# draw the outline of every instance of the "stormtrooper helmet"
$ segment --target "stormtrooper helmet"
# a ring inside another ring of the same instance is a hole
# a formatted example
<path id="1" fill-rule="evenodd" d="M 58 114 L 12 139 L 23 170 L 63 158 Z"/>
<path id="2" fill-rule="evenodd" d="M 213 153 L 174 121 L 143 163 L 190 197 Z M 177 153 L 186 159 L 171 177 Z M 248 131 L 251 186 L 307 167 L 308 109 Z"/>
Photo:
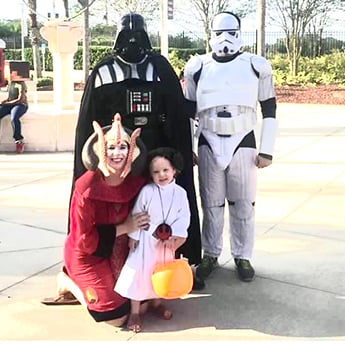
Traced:
<path id="1" fill-rule="evenodd" d="M 241 23 L 239 17 L 234 14 L 230 12 L 220 12 L 212 20 L 210 29 L 211 31 L 211 38 L 209 42 L 213 52 L 218 56 L 227 56 L 232 55 L 238 52 L 242 44 L 240 29 Z"/>

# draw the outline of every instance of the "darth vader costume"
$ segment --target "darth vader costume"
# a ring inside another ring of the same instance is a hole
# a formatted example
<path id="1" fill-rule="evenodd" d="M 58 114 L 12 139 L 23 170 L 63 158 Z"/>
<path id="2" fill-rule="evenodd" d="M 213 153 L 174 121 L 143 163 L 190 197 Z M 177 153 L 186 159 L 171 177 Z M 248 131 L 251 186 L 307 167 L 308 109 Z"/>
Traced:
<path id="1" fill-rule="evenodd" d="M 131 13 L 122 17 L 118 35 L 115 41 L 112 54 L 104 59 L 95 66 L 87 81 L 82 99 L 76 128 L 73 182 L 85 172 L 85 168 L 82 162 L 82 149 L 85 142 L 92 132 L 92 121 L 96 121 L 103 127 L 111 124 L 113 116 L 117 113 L 121 114 L 123 126 L 131 130 L 141 127 L 141 137 L 148 150 L 163 146 L 171 146 L 182 153 L 184 160 L 184 169 L 178 178 L 177 183 L 186 189 L 191 211 L 191 225 L 188 231 L 188 240 L 180 249 L 178 255 L 182 254 L 189 259 L 189 264 L 199 264 L 201 259 L 201 249 L 200 228 L 193 174 L 193 162 L 190 123 L 185 107 L 185 101 L 178 78 L 167 59 L 158 53 L 153 52 L 146 30 L 143 17 L 139 14 Z"/>

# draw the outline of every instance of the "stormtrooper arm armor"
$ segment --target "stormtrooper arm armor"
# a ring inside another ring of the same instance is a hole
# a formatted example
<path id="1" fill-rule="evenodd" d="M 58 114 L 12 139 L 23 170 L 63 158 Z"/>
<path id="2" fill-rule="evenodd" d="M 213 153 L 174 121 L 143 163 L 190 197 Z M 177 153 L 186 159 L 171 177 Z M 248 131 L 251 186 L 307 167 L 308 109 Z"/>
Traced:
<path id="1" fill-rule="evenodd" d="M 202 66 L 202 59 L 198 56 L 192 56 L 188 61 L 185 66 L 184 73 L 185 84 L 184 93 L 187 104 L 187 109 L 189 117 L 195 118 L 196 108 L 196 95 L 197 81 L 197 77 L 201 70 Z"/>
<path id="2" fill-rule="evenodd" d="M 272 160 L 273 157 L 274 145 L 277 134 L 278 127 L 278 123 L 276 119 L 276 102 L 275 91 L 273 81 L 272 69 L 270 63 L 264 58 L 260 56 L 256 56 L 252 58 L 252 63 L 253 67 L 257 72 L 259 76 L 259 91 L 258 98 L 260 103 L 263 119 L 261 129 L 259 155 L 265 158 Z"/>
<path id="3" fill-rule="evenodd" d="M 260 142 L 259 155 L 265 158 L 272 160 L 273 156 L 274 145 L 277 133 L 278 126 L 278 122 L 276 119 L 276 98 L 274 97 L 264 101 L 260 101 L 262 115 L 263 119 L 261 127 L 261 133 Z"/>
<path id="4" fill-rule="evenodd" d="M 277 120 L 274 118 L 268 117 L 263 119 L 261 127 L 261 131 L 260 144 L 259 155 L 265 158 L 272 160 L 273 156 L 274 145 L 277 133 L 278 125 Z"/>
<path id="5" fill-rule="evenodd" d="M 264 58 L 256 55 L 251 58 L 251 63 L 254 70 L 258 75 L 259 79 L 259 83 L 258 100 L 261 102 L 275 97 L 275 90 L 273 80 L 272 68 L 270 63 Z"/>

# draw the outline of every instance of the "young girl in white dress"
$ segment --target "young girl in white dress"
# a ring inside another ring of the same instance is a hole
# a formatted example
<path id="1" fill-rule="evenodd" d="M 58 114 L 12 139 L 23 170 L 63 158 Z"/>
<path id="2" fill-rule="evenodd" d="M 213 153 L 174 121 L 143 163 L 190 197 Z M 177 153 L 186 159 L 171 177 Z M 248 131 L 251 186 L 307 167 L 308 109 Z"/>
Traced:
<path id="1" fill-rule="evenodd" d="M 186 191 L 175 183 L 175 177 L 183 169 L 182 155 L 172 148 L 162 147 L 149 152 L 148 157 L 148 164 L 149 172 L 152 182 L 143 187 L 136 201 L 132 213 L 147 211 L 150 216 L 150 226 L 147 231 L 139 230 L 129 234 L 129 242 L 130 252 L 116 284 L 115 291 L 124 297 L 131 299 L 131 312 L 127 324 L 128 329 L 135 332 L 139 332 L 143 329 L 139 313 L 139 309 L 141 301 L 151 300 L 148 307 L 159 317 L 166 320 L 171 319 L 172 313 L 162 302 L 155 293 L 152 285 L 151 278 L 156 263 L 173 261 L 175 250 L 184 243 L 188 235 L 187 230 L 190 223 L 190 211 Z"/>

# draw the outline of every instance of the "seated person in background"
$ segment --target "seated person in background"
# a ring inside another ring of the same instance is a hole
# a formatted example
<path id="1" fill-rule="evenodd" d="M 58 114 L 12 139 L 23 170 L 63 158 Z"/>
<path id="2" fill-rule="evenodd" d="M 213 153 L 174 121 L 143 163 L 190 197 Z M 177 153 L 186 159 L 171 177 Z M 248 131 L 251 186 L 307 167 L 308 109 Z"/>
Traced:
<path id="1" fill-rule="evenodd" d="M 21 154 L 24 150 L 24 145 L 23 138 L 21 131 L 21 125 L 20 118 L 26 113 L 28 109 L 27 92 L 27 87 L 25 81 L 15 72 L 11 72 L 11 80 L 8 86 L 8 95 L 7 99 L 3 100 L 0 105 L 0 120 L 7 115 L 10 115 L 13 132 L 13 137 L 15 141 L 16 147 L 16 153 Z"/>

